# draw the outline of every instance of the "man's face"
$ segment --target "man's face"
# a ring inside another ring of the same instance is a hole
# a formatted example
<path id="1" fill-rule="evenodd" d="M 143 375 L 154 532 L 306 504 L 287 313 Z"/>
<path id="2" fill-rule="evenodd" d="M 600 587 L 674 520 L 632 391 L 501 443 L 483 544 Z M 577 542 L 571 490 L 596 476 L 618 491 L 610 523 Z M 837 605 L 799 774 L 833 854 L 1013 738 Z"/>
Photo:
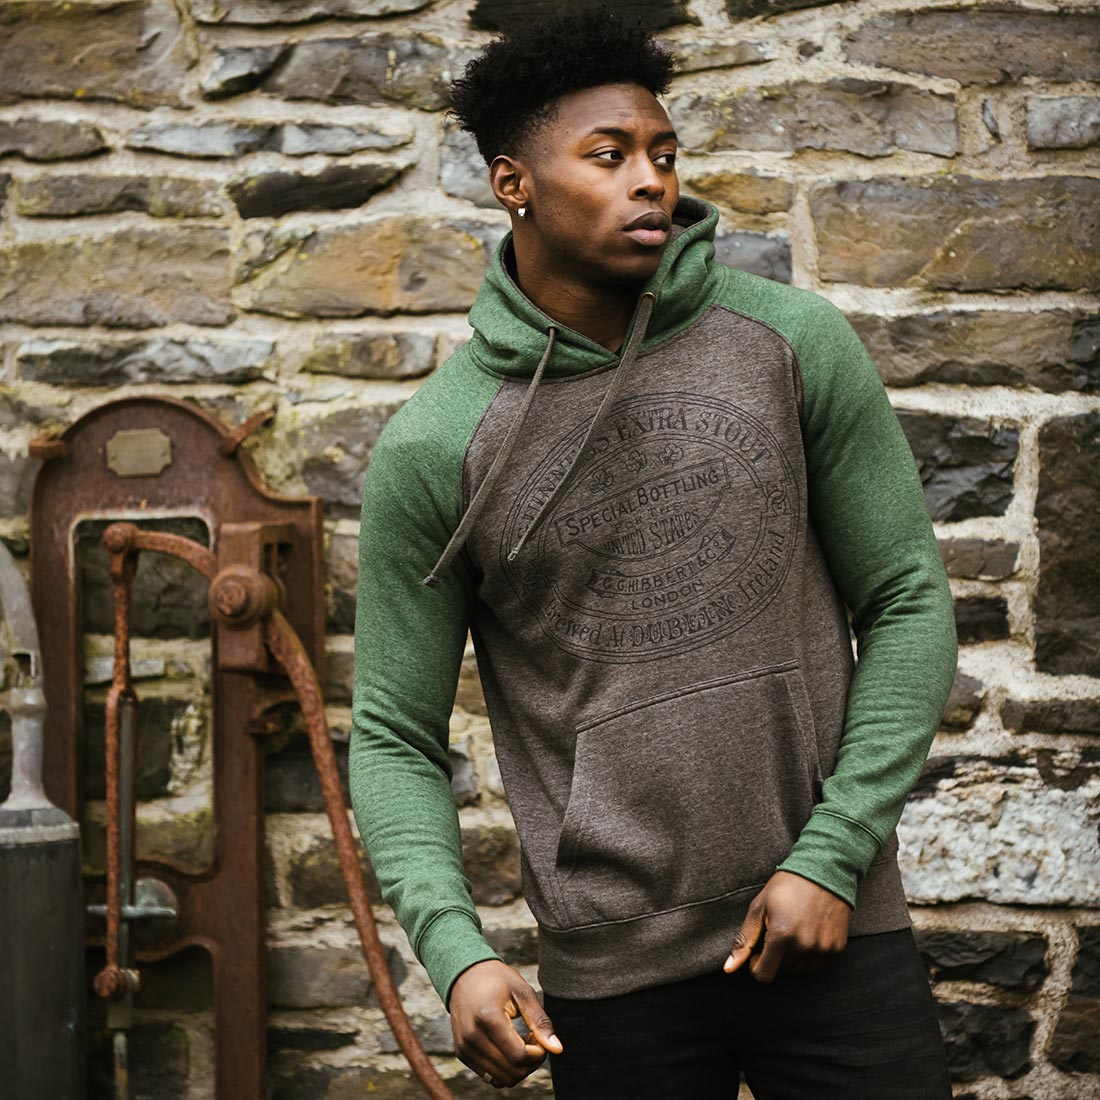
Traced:
<path id="1" fill-rule="evenodd" d="M 675 164 L 677 141 L 667 113 L 650 91 L 633 83 L 596 86 L 561 96 L 552 117 L 534 131 L 522 158 L 515 158 L 523 167 L 530 214 L 522 226 L 526 240 L 546 269 L 585 283 L 602 285 L 645 280 L 655 271 L 669 238 L 670 218 L 680 193 Z"/>

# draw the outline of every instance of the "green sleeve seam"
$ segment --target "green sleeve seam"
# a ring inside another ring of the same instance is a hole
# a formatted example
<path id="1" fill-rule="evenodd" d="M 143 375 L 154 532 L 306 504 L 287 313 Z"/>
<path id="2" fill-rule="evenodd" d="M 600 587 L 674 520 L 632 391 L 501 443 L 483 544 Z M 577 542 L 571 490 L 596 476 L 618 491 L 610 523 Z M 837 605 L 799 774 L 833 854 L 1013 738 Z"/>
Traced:
<path id="1" fill-rule="evenodd" d="M 418 958 L 421 956 L 420 946 L 423 940 L 439 917 L 448 912 L 454 911 L 462 914 L 471 919 L 471 923 L 477 928 L 477 923 L 475 919 L 471 918 L 469 910 L 459 906 L 446 906 L 435 913 L 421 931 L 414 946 L 414 952 Z"/>
<path id="2" fill-rule="evenodd" d="M 866 833 L 881 847 L 884 841 L 877 836 L 870 828 L 859 821 L 841 813 L 818 806 L 814 812 L 829 815 L 842 820 L 857 827 Z"/>

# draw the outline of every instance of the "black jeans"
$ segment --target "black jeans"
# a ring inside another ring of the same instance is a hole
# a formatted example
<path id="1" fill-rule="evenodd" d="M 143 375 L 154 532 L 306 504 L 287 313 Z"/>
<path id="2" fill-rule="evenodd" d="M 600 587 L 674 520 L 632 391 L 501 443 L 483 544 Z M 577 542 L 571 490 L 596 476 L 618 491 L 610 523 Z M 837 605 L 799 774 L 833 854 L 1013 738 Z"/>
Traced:
<path id="1" fill-rule="evenodd" d="M 677 982 L 595 1000 L 566 999 L 544 994 L 544 1005 L 564 1048 L 562 1055 L 548 1054 L 556 1100 L 736 1100 L 741 1070 L 756 1100 L 952 1100 L 946 1055 L 930 985 L 910 928 L 849 938 L 845 949 L 816 971 L 780 973 L 771 984 L 754 980 L 745 964 L 731 975 L 721 970 L 720 960 L 712 972 Z"/>

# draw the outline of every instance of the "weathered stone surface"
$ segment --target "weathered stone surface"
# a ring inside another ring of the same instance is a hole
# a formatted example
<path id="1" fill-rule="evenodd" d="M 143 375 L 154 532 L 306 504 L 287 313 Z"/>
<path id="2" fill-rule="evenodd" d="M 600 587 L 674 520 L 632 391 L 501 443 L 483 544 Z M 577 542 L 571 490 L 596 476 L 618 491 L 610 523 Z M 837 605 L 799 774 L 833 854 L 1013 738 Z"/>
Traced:
<path id="1" fill-rule="evenodd" d="M 102 0 L 11 0 L 0 7 L 0 54 L 6 61 L 0 69 L 0 102 L 37 97 L 112 100 L 140 107 L 183 103 L 194 55 L 177 6 L 169 0 L 129 0 L 109 3 Z"/>
<path id="2" fill-rule="evenodd" d="M 15 205 L 17 212 L 25 216 L 59 216 L 88 215 L 134 210 L 160 217 L 219 217 L 223 212 L 216 183 L 207 180 L 137 175 L 94 175 L 82 173 L 69 175 L 54 175 L 20 179 L 16 187 Z"/>
<path id="3" fill-rule="evenodd" d="M 1006 699 L 1001 709 L 1001 720 L 1006 729 L 1016 732 L 1038 732 L 1100 735 L 1100 698 L 1062 699 L 1020 699 L 1011 697 Z"/>
<path id="4" fill-rule="evenodd" d="M 687 176 L 683 181 L 686 190 L 722 206 L 752 214 L 767 214 L 790 209 L 793 198 L 793 185 L 789 179 L 751 171 L 741 172 L 720 171 L 716 172 L 698 172 Z"/>
<path id="5" fill-rule="evenodd" d="M 905 386 L 931 381 L 969 385 L 1000 385 L 1035 388 L 1053 392 L 1100 392 L 1100 314 L 1059 308 L 1034 312 L 984 309 L 970 310 L 939 309 L 929 313 L 888 316 L 860 312 L 848 315 L 888 385 Z"/>
<path id="6" fill-rule="evenodd" d="M 15 154 L 27 160 L 45 162 L 66 159 L 86 158 L 106 151 L 108 146 L 99 128 L 90 123 L 43 119 L 27 117 L 0 120 L 0 155 Z"/>
<path id="7" fill-rule="evenodd" d="M 290 902 L 295 908 L 310 909 L 333 905 L 348 906 L 348 896 L 334 842 L 331 837 L 325 836 L 304 850 L 295 852 L 290 857 L 286 878 L 286 883 L 290 890 Z M 380 889 L 360 840 L 355 842 L 369 898 L 374 905 L 384 904 Z"/>
<path id="8" fill-rule="evenodd" d="M 277 945 L 267 952 L 267 1004 L 274 1008 L 303 1008 L 358 1006 L 377 1003 L 372 979 L 366 963 L 358 948 Z M 387 962 L 395 983 L 399 988 L 407 973 L 404 961 L 395 949 L 386 950 Z"/>
<path id="9" fill-rule="evenodd" d="M 513 900 L 521 894 L 520 851 L 518 837 L 510 815 L 506 813 L 497 820 L 462 824 L 462 842 L 464 866 L 471 885 L 473 898 L 476 904 L 501 905 Z"/>
<path id="10" fill-rule="evenodd" d="M 1000 580 L 1011 576 L 1016 570 L 1019 551 L 1019 543 L 977 538 L 941 539 L 939 548 L 949 576 L 971 579 Z"/>
<path id="11" fill-rule="evenodd" d="M 191 1040 L 185 1028 L 166 1022 L 135 1022 L 127 1032 L 128 1088 L 133 1096 L 149 1100 L 186 1100 L 188 1093 L 188 1077 L 191 1058 Z M 86 1084 L 88 1100 L 109 1100 L 116 1095 L 113 1044 L 116 1031 L 105 1027 L 101 1021 L 90 1022 L 85 1042 L 86 1060 Z"/>
<path id="12" fill-rule="evenodd" d="M 1010 634 L 1006 600 L 1002 597 L 969 596 L 955 599 L 954 610 L 959 644 L 972 644 L 1008 638 Z"/>
<path id="13" fill-rule="evenodd" d="M 358 536 L 334 532 L 329 539 L 326 557 L 326 589 L 328 594 L 326 628 L 329 632 L 347 634 L 354 633 L 358 563 Z"/>
<path id="14" fill-rule="evenodd" d="M 822 279 L 874 286 L 915 286 L 946 290 L 1041 289 L 1100 290 L 1100 180 L 1081 176 L 988 180 L 953 174 L 908 178 L 895 177 L 815 183 L 808 191 L 819 247 L 819 268 Z"/>
<path id="15" fill-rule="evenodd" d="M 290 46 L 274 73 L 262 81 L 264 91 L 290 99 L 318 100 L 334 104 L 397 105 L 435 111 L 448 105 L 447 84 L 478 51 L 470 48 L 451 47 L 433 35 L 404 32 L 353 37 L 309 40 Z"/>
<path id="16" fill-rule="evenodd" d="M 24 515 L 28 509 L 34 480 L 40 463 L 30 458 L 23 450 L 16 450 L 13 454 L 0 450 L 0 515 L 9 516 Z"/>
<path id="17" fill-rule="evenodd" d="M 487 711 L 474 654 L 472 652 L 465 655 L 461 664 L 455 704 L 468 714 L 487 718 Z"/>
<path id="18" fill-rule="evenodd" d="M 351 705 L 354 685 L 354 657 L 352 652 L 341 649 L 336 650 L 330 649 L 326 652 L 325 669 L 324 699 L 328 705 Z"/>
<path id="19" fill-rule="evenodd" d="M 1095 550 L 1100 543 L 1100 484 L 1095 473 L 1100 466 L 1100 413 L 1054 418 L 1043 425 L 1039 434 L 1040 477 L 1035 512 L 1040 548 L 1039 582 L 1035 598 L 1036 666 L 1041 672 L 1100 676 L 1100 558 Z"/>
<path id="20" fill-rule="evenodd" d="M 733 19 L 754 17 L 759 15 L 768 16 L 784 12 L 828 5 L 840 0 L 726 0 L 726 10 Z"/>
<path id="21" fill-rule="evenodd" d="M 129 148 L 185 157 L 214 159 L 223 158 L 237 158 L 247 153 L 263 150 L 277 151 L 281 140 L 280 127 L 276 124 L 263 122 L 219 122 L 210 121 L 202 123 L 152 123 L 132 131 L 127 135 L 126 143 Z"/>
<path id="22" fill-rule="evenodd" d="M 459 129 L 453 122 L 447 119 L 444 123 L 444 136 L 441 149 L 440 182 L 446 192 L 469 201 L 480 207 L 499 210 L 500 206 L 489 183 L 487 166 L 479 151 L 472 135 Z"/>
<path id="23" fill-rule="evenodd" d="M 673 97 L 668 108 L 684 148 L 692 152 L 748 149 L 786 151 L 805 149 L 845 150 L 865 156 L 886 156 L 899 148 L 953 157 L 958 150 L 958 131 L 954 97 L 902 83 L 841 76 L 821 82 L 801 81 L 758 87 L 746 87 L 726 95 L 688 94 Z"/>
<path id="24" fill-rule="evenodd" d="M 191 0 L 191 11 L 197 21 L 205 23 L 269 24 L 306 22 L 326 18 L 371 18 L 412 12 L 428 6 L 431 0 Z"/>
<path id="25" fill-rule="evenodd" d="M 944 727 L 954 729 L 969 728 L 980 711 L 985 694 L 985 686 L 980 680 L 962 673 L 957 673 L 946 704 L 942 722 Z"/>
<path id="26" fill-rule="evenodd" d="M 290 229 L 283 226 L 246 235 L 237 276 L 243 308 L 291 317 L 384 314 L 398 312 L 464 311 L 470 307 L 487 266 L 484 247 L 476 237 L 441 220 L 415 216 L 387 216 L 357 223 Z"/>
<path id="27" fill-rule="evenodd" d="M 285 747 L 269 755 L 266 763 L 265 786 L 265 810 L 269 813 L 309 813 L 324 812 L 325 806 L 307 735 L 299 731 L 289 739 Z M 348 746 L 346 740 L 333 738 L 332 745 L 344 796 L 350 806 L 347 774 Z"/>
<path id="28" fill-rule="evenodd" d="M 313 123 L 287 123 L 280 128 L 279 151 L 288 156 L 304 156 L 318 153 L 330 155 L 342 155 L 366 151 L 389 151 L 407 144 L 413 140 L 414 134 L 412 130 L 374 125 L 357 126 Z"/>
<path id="29" fill-rule="evenodd" d="M 283 46 L 279 44 L 258 46 L 214 47 L 210 63 L 200 82 L 200 87 L 203 97 L 210 100 L 219 100 L 254 90 L 271 71 L 282 54 Z"/>
<path id="30" fill-rule="evenodd" d="M 511 965 L 516 967 L 535 964 L 538 960 L 538 930 L 535 924 L 521 927 L 497 927 L 485 926 L 482 931 L 490 945 Z"/>
<path id="31" fill-rule="evenodd" d="M 305 415 L 300 408 L 285 418 L 284 437 L 289 453 L 300 456 L 302 477 L 309 492 L 320 496 L 326 501 L 326 515 L 357 517 L 361 506 L 362 486 L 370 453 L 388 419 L 400 406 L 400 402 L 382 402 L 369 405 L 344 405 L 334 408 L 323 408 Z"/>
<path id="32" fill-rule="evenodd" d="M 1049 972 L 1046 957 L 1048 942 L 1045 936 L 1020 932 L 995 932 L 966 930 L 934 931 L 915 929 L 913 935 L 933 981 L 969 980 L 996 986 L 1004 989 L 1032 992 L 1040 988 Z"/>
<path id="33" fill-rule="evenodd" d="M 941 1029 L 944 1035 L 952 1080 L 969 1080 L 990 1075 L 1012 1079 L 1020 1076 L 1030 1068 L 1030 1042 L 1037 1022 L 1026 1008 L 956 1001 L 941 1002 L 937 1006 Z"/>
<path id="34" fill-rule="evenodd" d="M 1058 1024 L 1051 1043 L 1050 1060 L 1063 1071 L 1078 1073 L 1100 1073 L 1100 926 L 1082 926 L 1078 929 L 1079 947 L 1072 974 L 1070 996 L 1059 1017 Z"/>
<path id="35" fill-rule="evenodd" d="M 791 258 L 789 240 L 786 234 L 767 234 L 748 231 L 736 230 L 717 234 L 715 241 L 715 255 L 718 260 L 733 267 L 784 283 L 791 283 Z"/>
<path id="36" fill-rule="evenodd" d="M 476 28 L 490 30 L 504 29 L 532 18 L 556 14 L 563 6 L 556 0 L 476 0 L 470 15 L 470 23 Z M 689 13 L 686 0 L 608 0 L 606 6 L 608 10 L 622 14 L 630 21 L 638 19 L 651 29 L 659 29 L 677 24 L 698 22 Z"/>
<path id="37" fill-rule="evenodd" d="M 162 861 L 178 866 L 191 873 L 199 873 L 213 866 L 215 825 L 209 804 L 191 811 L 169 810 L 152 803 L 139 803 L 135 847 L 136 859 Z M 86 874 L 100 876 L 106 873 L 106 807 L 103 801 L 87 801 L 81 825 L 82 860 Z"/>
<path id="38" fill-rule="evenodd" d="M 427 373 L 432 367 L 436 338 L 428 332 L 368 330 L 357 333 L 324 333 L 316 338 L 310 353 L 302 368 L 313 373 L 327 373 L 359 378 L 396 379 L 416 377 Z"/>
<path id="39" fill-rule="evenodd" d="M 1027 99 L 1026 129 L 1028 147 L 1035 149 L 1080 149 L 1100 143 L 1100 97 L 1075 96 L 1045 97 L 1032 96 Z"/>
<path id="40" fill-rule="evenodd" d="M 678 74 L 731 68 L 762 63 L 774 58 L 775 52 L 771 44 L 743 39 L 731 41 L 717 41 L 693 38 L 691 40 L 678 42 L 672 45 L 676 59 L 676 70 Z"/>
<path id="41" fill-rule="evenodd" d="M 132 586 L 131 635 L 137 638 L 208 638 L 210 633 L 206 580 L 187 564 L 172 556 L 163 554 L 140 554 Z M 113 593 L 108 556 L 102 544 L 102 535 L 111 520 L 82 521 L 76 532 L 76 553 L 83 607 L 82 625 L 85 633 L 113 634 Z M 183 536 L 208 546 L 209 535 L 205 524 L 197 518 L 162 519 L 133 521 L 140 528 L 151 528 Z"/>
<path id="42" fill-rule="evenodd" d="M 243 383 L 263 377 L 275 354 L 275 342 L 258 338 L 214 341 L 198 337 L 186 338 L 155 337 L 148 340 L 95 340 L 86 342 L 57 339 L 32 339 L 19 346 L 16 353 L 16 367 L 21 378 L 30 381 L 69 385 L 111 386 L 154 381 Z"/>
<path id="43" fill-rule="evenodd" d="M 137 735 L 139 750 L 137 756 L 136 793 L 139 798 L 154 798 L 167 794 L 171 770 L 172 738 L 174 729 L 193 720 L 193 704 L 183 700 L 145 695 L 138 706 Z M 105 718 L 103 702 L 87 702 L 84 708 L 84 797 L 101 799 L 106 797 L 105 764 Z"/>
<path id="44" fill-rule="evenodd" d="M 359 1034 L 356 1030 L 333 1029 L 321 1027 L 280 1027 L 269 1024 L 267 1028 L 267 1050 L 269 1059 L 275 1059 L 287 1052 L 310 1052 L 334 1050 L 354 1044 L 358 1040 Z"/>
<path id="45" fill-rule="evenodd" d="M 363 205 L 369 198 L 389 185 L 405 170 L 403 165 L 366 163 L 358 165 L 331 165 L 316 173 L 266 172 L 245 176 L 229 183 L 227 189 L 242 218 L 279 217 L 294 210 L 315 210 L 346 209 Z"/>
<path id="46" fill-rule="evenodd" d="M 1013 492 L 1013 467 L 1018 449 L 1019 429 L 1013 425 L 997 425 L 975 418 L 938 415 L 898 409 L 896 413 L 916 459 L 931 517 L 937 521 L 953 521 L 980 515 L 1001 515 L 1006 511 Z"/>
<path id="47" fill-rule="evenodd" d="M 0 249 L 0 320 L 37 324 L 103 325 L 146 328 L 178 321 L 201 325 L 224 325 L 234 317 L 229 301 L 229 252 L 227 231 L 202 224 L 158 229 L 126 227 L 99 234 L 86 233 L 76 238 L 16 240 Z"/>
<path id="48" fill-rule="evenodd" d="M 1074 750 L 1022 750 L 999 757 L 960 755 L 930 757 L 903 812 L 899 833 L 908 897 L 914 903 L 927 905 L 973 898 L 999 904 L 1095 906 L 1100 900 L 1100 851 L 1095 842 L 1100 819 L 1100 749 L 1089 748 Z"/>
<path id="49" fill-rule="evenodd" d="M 964 83 L 997 84 L 1027 76 L 1060 82 L 1100 79 L 1100 53 L 1094 46 L 1100 38 L 1100 14 L 1092 12 L 1043 12 L 1022 10 L 1015 5 L 995 4 L 979 8 L 958 6 L 949 9 L 878 15 L 868 19 L 845 38 L 843 49 L 849 60 L 954 79 Z"/>

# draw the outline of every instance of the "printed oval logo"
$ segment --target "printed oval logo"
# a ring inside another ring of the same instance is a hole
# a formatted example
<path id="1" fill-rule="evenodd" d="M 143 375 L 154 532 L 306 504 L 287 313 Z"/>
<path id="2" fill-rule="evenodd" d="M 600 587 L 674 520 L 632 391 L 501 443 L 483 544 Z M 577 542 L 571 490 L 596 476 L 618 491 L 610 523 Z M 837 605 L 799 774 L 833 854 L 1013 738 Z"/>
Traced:
<path id="1" fill-rule="evenodd" d="M 518 595 L 555 643 L 578 656 L 605 662 L 638 662 L 689 651 L 741 628 L 768 605 L 784 583 L 796 541 L 801 510 L 794 472 L 771 432 L 746 410 L 710 397 L 676 393 L 650 395 L 618 402 L 574 474 L 573 483 L 513 564 L 506 557 L 563 477 L 588 425 L 583 423 L 562 440 L 528 478 L 509 513 L 501 543 L 501 563 Z"/>

